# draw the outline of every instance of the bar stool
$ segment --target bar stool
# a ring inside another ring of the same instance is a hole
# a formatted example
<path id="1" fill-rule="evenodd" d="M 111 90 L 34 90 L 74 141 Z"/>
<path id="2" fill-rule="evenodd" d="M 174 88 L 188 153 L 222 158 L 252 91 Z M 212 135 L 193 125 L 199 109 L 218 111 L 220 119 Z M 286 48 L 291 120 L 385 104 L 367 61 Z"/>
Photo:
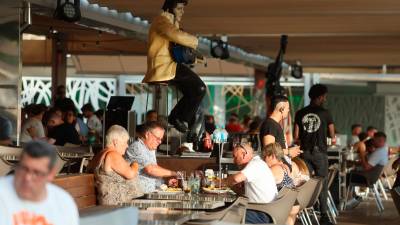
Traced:
<path id="1" fill-rule="evenodd" d="M 167 156 L 169 153 L 169 136 L 168 121 L 169 107 L 169 103 L 168 94 L 169 86 L 168 82 L 164 81 L 160 81 L 162 82 L 153 82 L 147 83 L 148 86 L 153 88 L 155 95 L 155 104 L 154 109 L 158 114 L 160 107 L 160 102 L 162 95 L 162 88 L 166 86 L 167 91 L 166 102 L 166 107 L 165 111 L 167 119 L 166 135 L 167 137 L 166 143 L 167 145 Z M 146 113 L 148 110 L 149 92 L 147 92 L 146 101 Z M 177 103 L 179 100 L 179 92 L 177 88 L 176 89 L 176 97 Z M 180 145 L 182 144 L 181 137 L 180 135 L 179 137 Z"/>

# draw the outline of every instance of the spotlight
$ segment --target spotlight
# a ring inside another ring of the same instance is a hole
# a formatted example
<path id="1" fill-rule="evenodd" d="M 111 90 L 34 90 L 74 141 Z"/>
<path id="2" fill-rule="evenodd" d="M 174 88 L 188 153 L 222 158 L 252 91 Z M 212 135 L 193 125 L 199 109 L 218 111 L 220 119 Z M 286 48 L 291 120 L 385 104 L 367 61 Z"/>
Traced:
<path id="1" fill-rule="evenodd" d="M 303 77 L 303 70 L 302 66 L 299 63 L 291 65 L 291 76 L 295 78 L 300 79 Z"/>
<path id="2" fill-rule="evenodd" d="M 216 58 L 225 59 L 229 58 L 230 56 L 228 48 L 228 43 L 222 40 L 212 40 L 210 45 L 211 55 Z"/>
<path id="3" fill-rule="evenodd" d="M 62 4 L 61 0 L 57 0 L 57 6 L 54 15 L 55 18 L 67 21 L 68 22 L 74 22 L 79 21 L 81 17 L 80 6 L 80 0 L 64 0 Z"/>

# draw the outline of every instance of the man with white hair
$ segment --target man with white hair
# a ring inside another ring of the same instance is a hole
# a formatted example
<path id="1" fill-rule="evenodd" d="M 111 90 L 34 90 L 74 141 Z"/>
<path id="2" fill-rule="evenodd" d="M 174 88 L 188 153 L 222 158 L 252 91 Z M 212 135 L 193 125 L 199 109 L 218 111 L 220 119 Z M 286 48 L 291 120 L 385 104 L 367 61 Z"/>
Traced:
<path id="1" fill-rule="evenodd" d="M 239 144 L 234 147 L 233 152 L 234 163 L 243 170 L 235 174 L 228 177 L 227 179 L 223 180 L 223 184 L 230 187 L 242 182 L 245 184 L 245 196 L 249 198 L 249 202 L 254 203 L 268 203 L 274 200 L 277 194 L 277 188 L 275 183 L 275 179 L 269 167 L 258 155 L 254 155 L 252 147 L 247 144 Z M 250 210 L 246 210 L 246 223 L 251 224 L 269 223 L 272 222 L 268 216 L 261 212 Z"/>
<path id="2" fill-rule="evenodd" d="M 57 171 L 56 165 L 57 153 L 55 148 L 47 143 L 42 141 L 31 141 L 24 146 L 21 158 L 15 170 L 15 175 L 8 176 L 0 178 L 0 224 L 10 225 L 78 225 L 79 220 L 78 211 L 75 203 L 71 196 L 65 191 L 59 187 L 50 183 L 54 178 Z"/>
<path id="3" fill-rule="evenodd" d="M 164 136 L 164 129 L 162 125 L 158 122 L 150 122 L 143 125 L 143 134 L 139 137 L 137 141 L 130 145 L 127 152 L 126 151 L 125 158 L 130 162 L 137 162 L 139 165 L 139 183 L 141 184 L 143 192 L 146 193 L 153 192 L 159 186 L 163 183 L 161 178 L 170 177 L 174 177 L 178 174 L 174 171 L 169 170 L 162 167 L 157 164 L 156 156 L 155 152 L 161 143 Z"/>

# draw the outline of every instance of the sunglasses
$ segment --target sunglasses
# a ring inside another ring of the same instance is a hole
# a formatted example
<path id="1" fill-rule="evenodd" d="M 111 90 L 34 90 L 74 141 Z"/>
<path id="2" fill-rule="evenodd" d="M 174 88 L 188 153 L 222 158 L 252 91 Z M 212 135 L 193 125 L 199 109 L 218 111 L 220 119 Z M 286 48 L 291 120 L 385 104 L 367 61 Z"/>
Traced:
<path id="1" fill-rule="evenodd" d="M 234 148 L 240 148 L 244 150 L 246 155 L 248 153 L 246 148 L 245 147 L 242 143 L 236 143 L 235 145 L 234 143 Z"/>

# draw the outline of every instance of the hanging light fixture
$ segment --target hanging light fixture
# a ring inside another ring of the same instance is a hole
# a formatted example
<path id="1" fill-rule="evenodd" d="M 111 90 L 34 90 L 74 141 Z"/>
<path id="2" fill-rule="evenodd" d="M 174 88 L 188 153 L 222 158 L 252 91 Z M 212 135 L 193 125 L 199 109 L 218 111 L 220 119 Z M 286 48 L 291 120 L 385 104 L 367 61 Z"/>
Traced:
<path id="1" fill-rule="evenodd" d="M 81 17 L 80 6 L 80 0 L 64 0 L 62 3 L 62 0 L 57 0 L 57 6 L 54 15 L 55 18 L 69 22 L 74 22 L 79 21 Z"/>
<path id="2" fill-rule="evenodd" d="M 223 59 L 228 59 L 230 56 L 228 48 L 227 38 L 228 37 L 224 36 L 220 38 L 222 39 L 216 40 L 211 40 L 210 47 L 211 55 L 216 58 Z"/>
<path id="3" fill-rule="evenodd" d="M 300 79 L 303 77 L 303 69 L 299 61 L 296 62 L 296 63 L 290 66 L 291 70 L 291 76 L 295 78 Z"/>

